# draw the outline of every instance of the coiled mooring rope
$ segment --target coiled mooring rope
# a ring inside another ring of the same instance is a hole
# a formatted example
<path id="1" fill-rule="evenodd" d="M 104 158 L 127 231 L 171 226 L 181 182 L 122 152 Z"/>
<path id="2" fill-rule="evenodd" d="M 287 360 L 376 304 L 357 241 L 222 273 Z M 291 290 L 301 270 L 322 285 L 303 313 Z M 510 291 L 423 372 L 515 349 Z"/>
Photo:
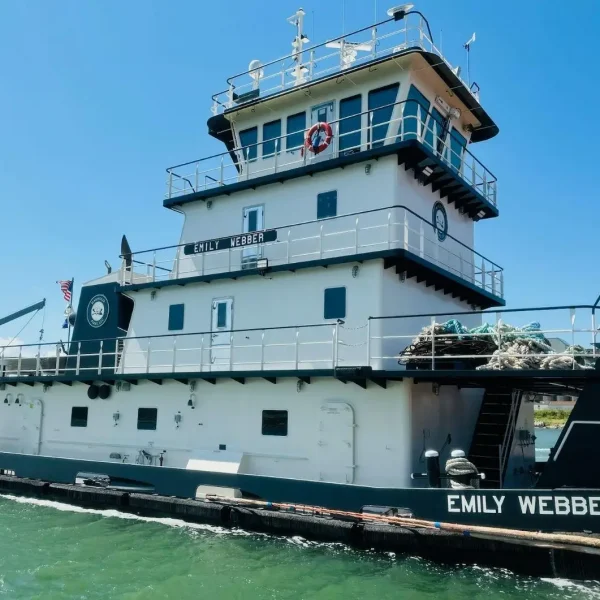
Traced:
<path id="1" fill-rule="evenodd" d="M 450 479 L 450 485 L 452 489 L 479 489 L 479 482 L 478 471 L 474 464 L 469 461 L 466 457 L 452 457 L 446 463 L 445 470 Z"/>

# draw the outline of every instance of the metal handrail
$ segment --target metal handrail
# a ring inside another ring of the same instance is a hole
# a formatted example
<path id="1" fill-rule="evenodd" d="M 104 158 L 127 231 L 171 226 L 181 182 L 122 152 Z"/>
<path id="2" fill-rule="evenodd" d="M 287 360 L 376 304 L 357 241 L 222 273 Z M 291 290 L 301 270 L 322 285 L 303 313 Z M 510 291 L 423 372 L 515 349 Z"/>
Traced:
<path id="1" fill-rule="evenodd" d="M 464 146 L 460 153 L 456 153 L 449 142 L 453 132 L 448 129 L 443 140 L 437 130 L 438 124 L 434 114 L 417 100 L 407 99 L 330 121 L 330 125 L 338 133 L 337 138 L 353 135 L 392 124 L 398 124 L 398 132 L 375 142 L 367 140 L 366 145 L 392 140 L 416 139 L 443 159 L 455 169 L 462 179 L 468 181 L 462 172 L 468 156 L 471 165 L 473 187 L 485 186 L 491 190 L 490 195 L 485 191 L 484 196 L 495 205 L 497 177 Z M 236 182 L 249 165 L 258 162 L 258 149 L 267 142 L 275 144 L 276 148 L 274 153 L 268 157 L 276 156 L 284 151 L 282 142 L 296 132 L 285 134 L 268 140 L 237 147 L 224 152 L 172 166 L 165 169 L 168 175 L 166 199 L 195 192 L 200 190 L 199 178 L 207 173 L 219 171 L 219 178 L 213 183 L 217 186 L 226 186 L 223 169 L 234 167 Z M 393 113 L 394 109 L 402 104 L 401 117 L 375 124 L 369 122 L 366 127 L 362 125 L 363 116 L 372 115 L 378 111 L 391 108 Z M 305 165 L 308 158 L 306 152 L 301 160 L 276 164 L 262 170 L 277 173 L 277 169 L 286 169 L 295 165 Z M 361 118 L 361 125 L 358 129 L 339 135 L 339 125 L 345 120 Z M 174 193 L 173 177 L 187 181 L 191 191 L 187 193 L 185 185 L 180 193 Z M 219 165 L 207 170 L 199 170 L 200 164 L 219 158 Z M 405 115 L 405 105 L 413 102 L 417 107 L 417 115 Z M 186 167 L 196 165 L 194 173 L 179 174 L 174 170 Z M 413 122 L 415 131 L 406 131 L 405 122 Z M 247 158 L 250 149 L 255 149 L 257 156 L 251 159 Z M 232 155 L 237 157 L 235 163 L 224 164 L 224 160 L 230 160 Z M 458 168 L 451 163 L 454 156 L 462 167 Z M 482 170 L 481 181 L 475 181 L 475 174 Z M 285 152 L 300 149 L 301 145 L 292 149 L 286 148 Z M 432 135 L 432 144 L 427 141 L 428 134 Z M 358 149 L 366 144 L 361 139 Z M 339 143 L 337 153 L 344 152 L 349 149 L 339 150 Z M 195 178 L 196 185 L 191 184 L 191 178 Z M 203 189 L 210 187 L 205 184 Z"/>
<path id="2" fill-rule="evenodd" d="M 346 67 L 342 60 L 342 49 L 323 55 L 317 56 L 318 51 L 325 48 L 332 42 L 347 42 L 354 36 L 370 31 L 371 52 L 355 61 L 352 66 L 363 65 L 386 56 L 413 48 L 417 48 L 434 53 L 452 70 L 452 66 L 433 42 L 426 19 L 417 11 L 411 11 L 405 15 L 401 28 L 379 34 L 378 29 L 392 23 L 400 23 L 391 18 L 303 49 L 301 53 L 309 55 L 309 60 L 302 63 L 299 67 L 306 69 L 307 74 L 303 76 L 301 83 L 314 83 L 323 77 L 344 71 Z M 261 81 L 274 80 L 275 87 L 262 92 L 254 81 L 236 85 L 236 80 L 254 73 L 258 69 L 249 69 L 227 78 L 228 88 L 213 95 L 213 114 L 226 111 L 234 105 L 233 95 L 235 90 L 247 88 L 259 89 L 259 97 L 266 97 L 272 93 L 294 87 L 298 82 L 286 82 L 285 76 L 298 68 L 294 63 L 298 58 L 297 51 L 261 65 L 260 69 L 264 72 L 274 65 L 281 64 L 281 68 L 261 77 Z M 337 58 L 337 65 L 315 72 L 315 65 Z M 478 99 L 477 95 L 464 80 L 457 75 L 459 80 L 474 98 Z M 383 42 L 395 36 L 400 36 L 397 45 L 395 39 L 385 48 Z M 413 13 L 420 16 L 418 22 L 410 17 Z M 424 22 L 427 26 L 427 31 L 423 27 Z"/>
<path id="3" fill-rule="evenodd" d="M 427 225 L 435 228 L 434 223 L 421 216 L 411 209 L 403 205 L 390 205 L 390 206 L 351 213 L 307 221 L 299 222 L 283 226 L 270 228 L 270 230 L 280 231 L 311 224 L 322 223 L 338 220 L 344 218 L 364 215 L 394 209 L 402 209 L 410 213 Z M 485 260 L 499 272 L 503 271 L 503 268 L 450 234 L 446 234 L 447 238 L 451 239 L 464 248 L 479 257 Z M 178 249 L 186 246 L 192 242 L 188 242 L 133 252 L 127 254 L 128 257 L 147 253 L 173 249 Z M 120 254 L 119 258 L 125 258 L 126 255 Z M 146 263 L 140 262 L 140 264 L 148 264 Z"/>

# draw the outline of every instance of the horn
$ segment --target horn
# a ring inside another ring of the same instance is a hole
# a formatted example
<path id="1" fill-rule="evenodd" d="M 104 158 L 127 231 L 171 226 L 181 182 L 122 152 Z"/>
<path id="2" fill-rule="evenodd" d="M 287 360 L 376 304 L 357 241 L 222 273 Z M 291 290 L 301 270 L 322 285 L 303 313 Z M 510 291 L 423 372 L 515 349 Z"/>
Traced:
<path id="1" fill-rule="evenodd" d="M 125 268 L 131 268 L 132 264 L 132 252 L 126 237 L 124 234 L 121 241 L 121 255 L 125 260 Z"/>

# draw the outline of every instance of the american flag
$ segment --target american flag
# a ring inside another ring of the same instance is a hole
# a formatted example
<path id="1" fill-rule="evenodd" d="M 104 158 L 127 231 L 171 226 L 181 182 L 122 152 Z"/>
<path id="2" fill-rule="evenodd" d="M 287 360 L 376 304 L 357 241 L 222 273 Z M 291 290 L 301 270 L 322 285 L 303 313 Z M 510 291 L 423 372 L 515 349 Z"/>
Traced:
<path id="1" fill-rule="evenodd" d="M 63 296 L 66 302 L 70 303 L 72 298 L 72 294 L 73 280 L 62 280 L 57 282 L 60 286 L 62 293 L 63 291 Z"/>

